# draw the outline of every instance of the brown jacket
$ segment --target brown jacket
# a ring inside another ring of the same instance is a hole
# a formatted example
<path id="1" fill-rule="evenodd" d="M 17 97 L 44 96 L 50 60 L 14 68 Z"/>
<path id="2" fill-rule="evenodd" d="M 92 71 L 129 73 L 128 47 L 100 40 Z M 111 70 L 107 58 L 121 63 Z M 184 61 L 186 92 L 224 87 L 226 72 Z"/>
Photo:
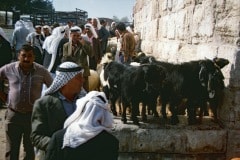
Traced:
<path id="1" fill-rule="evenodd" d="M 122 36 L 122 40 L 121 49 L 120 51 L 124 53 L 124 56 L 128 56 L 133 57 L 135 54 L 135 40 L 133 34 L 127 31 L 126 31 L 122 34 L 121 38 Z"/>

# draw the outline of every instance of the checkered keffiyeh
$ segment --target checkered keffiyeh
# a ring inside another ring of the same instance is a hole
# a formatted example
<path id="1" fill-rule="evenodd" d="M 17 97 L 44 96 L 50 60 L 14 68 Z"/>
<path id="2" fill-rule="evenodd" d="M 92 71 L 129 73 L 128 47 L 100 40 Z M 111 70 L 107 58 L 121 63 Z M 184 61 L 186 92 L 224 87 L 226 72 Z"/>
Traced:
<path id="1" fill-rule="evenodd" d="M 47 90 L 46 88 L 45 95 L 47 95 L 53 93 L 57 91 L 66 84 L 70 80 L 78 74 L 81 73 L 83 73 L 83 69 L 78 65 L 76 63 L 70 62 L 64 62 L 57 68 L 56 72 L 56 76 L 53 81 L 51 85 Z"/>

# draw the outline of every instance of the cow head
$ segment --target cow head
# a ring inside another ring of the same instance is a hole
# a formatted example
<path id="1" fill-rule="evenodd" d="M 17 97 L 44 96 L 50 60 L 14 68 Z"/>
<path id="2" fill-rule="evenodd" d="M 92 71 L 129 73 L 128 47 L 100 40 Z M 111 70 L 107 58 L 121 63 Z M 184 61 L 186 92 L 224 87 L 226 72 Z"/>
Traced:
<path id="1" fill-rule="evenodd" d="M 221 71 L 221 67 L 224 67 L 226 64 L 228 62 L 223 59 L 222 60 L 218 59 L 221 61 L 215 62 L 211 60 L 204 60 L 200 61 L 199 66 L 200 64 L 199 78 L 201 85 L 206 88 L 209 98 L 214 98 L 215 95 L 217 91 L 223 90 L 224 86 L 224 77 Z M 218 63 L 218 65 L 215 64 Z"/>

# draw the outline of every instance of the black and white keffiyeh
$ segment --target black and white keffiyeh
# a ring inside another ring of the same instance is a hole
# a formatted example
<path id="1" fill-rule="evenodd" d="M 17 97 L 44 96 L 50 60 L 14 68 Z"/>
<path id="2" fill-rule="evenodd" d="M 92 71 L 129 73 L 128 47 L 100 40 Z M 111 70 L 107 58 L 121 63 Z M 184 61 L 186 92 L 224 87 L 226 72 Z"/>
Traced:
<path id="1" fill-rule="evenodd" d="M 68 84 L 66 83 L 77 75 L 77 74 L 82 73 L 83 73 L 83 69 L 80 66 L 73 62 L 65 62 L 60 65 L 59 66 L 56 71 L 56 76 L 53 81 L 50 87 L 46 89 L 45 94 L 46 95 L 53 93 L 57 91 L 66 84 Z"/>

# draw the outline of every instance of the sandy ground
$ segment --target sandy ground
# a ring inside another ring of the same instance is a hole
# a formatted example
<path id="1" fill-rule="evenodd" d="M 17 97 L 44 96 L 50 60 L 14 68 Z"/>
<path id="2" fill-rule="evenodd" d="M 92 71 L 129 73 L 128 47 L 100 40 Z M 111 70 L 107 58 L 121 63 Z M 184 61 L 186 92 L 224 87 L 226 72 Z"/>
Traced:
<path id="1" fill-rule="evenodd" d="M 4 122 L 4 116 L 6 109 L 0 109 L 0 160 L 4 160 L 5 148 L 6 141 L 5 137 Z"/>

